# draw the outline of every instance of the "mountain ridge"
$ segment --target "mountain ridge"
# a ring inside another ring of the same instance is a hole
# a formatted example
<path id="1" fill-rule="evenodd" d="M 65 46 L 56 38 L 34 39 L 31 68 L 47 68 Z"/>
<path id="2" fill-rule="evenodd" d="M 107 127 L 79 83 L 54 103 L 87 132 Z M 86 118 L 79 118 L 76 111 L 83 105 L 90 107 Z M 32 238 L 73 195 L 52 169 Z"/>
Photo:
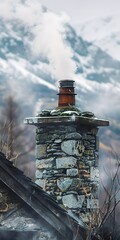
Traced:
<path id="1" fill-rule="evenodd" d="M 84 38 L 85 39 L 95 44 L 99 47 L 105 51 L 115 59 L 120 61 L 120 53 L 119 55 L 120 49 L 120 40 L 119 42 L 120 36 L 120 26 L 119 28 L 120 15 L 112 15 L 114 16 L 109 16 L 105 18 L 100 19 L 92 20 L 83 24 L 76 26 L 76 27 L 78 34 L 82 35 Z"/>
<path id="2" fill-rule="evenodd" d="M 57 96 L 58 80 L 65 79 L 71 79 L 75 80 L 76 90 L 76 105 L 83 111 L 92 111 L 99 119 L 99 117 L 111 119 L 112 125 L 110 128 L 109 136 L 114 136 L 113 141 L 118 137 L 119 122 L 120 110 L 119 104 L 120 100 L 120 84 L 119 80 L 120 70 L 120 61 L 114 58 L 95 44 L 84 39 L 82 35 L 78 35 L 76 31 L 70 24 L 63 15 L 57 15 L 47 10 L 43 11 L 41 7 L 34 4 L 34 8 L 31 0 L 27 0 L 25 5 L 19 0 L 20 7 L 14 5 L 16 10 L 8 18 L 1 16 L 0 27 L 1 31 L 0 42 L 0 71 L 1 107 L 4 107 L 5 100 L 9 94 L 13 95 L 23 109 L 23 118 L 36 115 L 42 109 L 47 108 L 53 108 L 57 106 Z M 22 16 L 18 14 L 20 8 L 29 13 L 30 11 L 30 16 L 26 19 L 21 20 Z M 108 138 L 105 136 L 105 141 L 103 137 L 103 143 L 107 143 Z M 32 12 L 33 22 L 31 20 L 31 14 Z M 107 135 L 107 130 L 103 132 Z"/>

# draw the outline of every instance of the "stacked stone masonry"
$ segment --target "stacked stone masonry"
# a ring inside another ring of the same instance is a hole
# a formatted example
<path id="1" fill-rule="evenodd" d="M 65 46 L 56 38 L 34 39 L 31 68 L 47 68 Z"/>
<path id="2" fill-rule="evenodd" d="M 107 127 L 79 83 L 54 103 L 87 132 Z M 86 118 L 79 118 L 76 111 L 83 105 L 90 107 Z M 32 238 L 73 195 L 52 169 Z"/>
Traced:
<path id="1" fill-rule="evenodd" d="M 99 175 L 98 164 L 98 139 L 97 134 L 98 128 L 95 126 L 86 126 L 75 123 L 69 122 L 67 123 L 55 123 L 41 124 L 37 126 L 36 133 L 36 169 L 37 167 L 36 176 L 36 183 L 42 187 L 47 192 L 55 198 L 60 205 L 71 211 L 78 216 L 82 217 L 85 222 L 89 222 L 90 215 L 91 211 L 95 212 L 99 209 L 98 196 Z"/>

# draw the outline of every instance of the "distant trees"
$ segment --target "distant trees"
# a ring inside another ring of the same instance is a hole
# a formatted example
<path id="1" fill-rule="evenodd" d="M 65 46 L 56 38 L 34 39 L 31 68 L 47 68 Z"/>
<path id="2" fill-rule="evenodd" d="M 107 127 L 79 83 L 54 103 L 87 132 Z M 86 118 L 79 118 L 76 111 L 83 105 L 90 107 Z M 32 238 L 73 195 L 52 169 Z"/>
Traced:
<path id="1" fill-rule="evenodd" d="M 34 148 L 34 140 L 33 138 L 32 140 L 30 135 L 31 131 L 28 131 L 29 128 L 23 124 L 22 113 L 19 104 L 15 101 L 13 96 L 9 96 L 7 99 L 5 104 L 1 112 L 0 117 L 0 151 L 2 151 L 6 155 L 8 159 L 14 163 L 14 165 L 22 169 L 26 174 L 26 175 L 30 175 L 30 169 L 25 169 L 30 167 L 27 166 L 29 161 L 29 165 L 32 159 L 31 152 Z"/>
<path id="2" fill-rule="evenodd" d="M 107 171 L 107 169 L 105 169 L 106 177 L 108 178 L 108 182 L 107 186 L 102 180 L 102 188 L 101 193 L 103 198 L 103 202 L 99 212 L 100 213 L 96 214 L 96 217 L 95 222 L 98 218 L 100 219 L 98 228 L 95 229 L 96 236 L 98 234 L 100 234 L 100 239 L 103 240 L 119 240 L 120 238 L 120 162 L 119 157 L 113 149 L 112 149 L 111 153 L 112 161 L 112 165 L 111 167 L 109 163 L 109 167 Z"/>
<path id="3" fill-rule="evenodd" d="M 11 96 L 9 96 L 6 102 L 1 114 L 0 125 L 1 143 L 1 151 L 4 151 L 8 158 L 9 159 L 11 160 L 19 154 L 19 152 L 17 152 L 16 145 L 16 132 L 22 128 L 20 127 L 19 126 L 17 130 L 19 115 L 18 116 L 19 111 L 19 107 L 13 99 L 13 97 Z"/>

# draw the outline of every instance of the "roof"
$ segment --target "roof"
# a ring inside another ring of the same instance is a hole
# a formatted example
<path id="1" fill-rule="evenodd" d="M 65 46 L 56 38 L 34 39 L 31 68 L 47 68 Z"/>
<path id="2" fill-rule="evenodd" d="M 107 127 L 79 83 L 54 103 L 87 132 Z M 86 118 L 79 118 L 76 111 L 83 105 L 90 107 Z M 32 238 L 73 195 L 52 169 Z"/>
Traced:
<path id="1" fill-rule="evenodd" d="M 31 179 L 25 176 L 20 170 L 13 166 L 12 162 L 6 159 L 5 155 L 1 153 L 0 154 L 0 182 L 1 182 L 7 186 L 14 194 L 18 196 L 20 200 L 21 200 L 28 205 L 31 209 L 33 211 L 48 224 L 52 228 L 61 236 L 61 239 L 73 239 L 74 232 L 78 232 L 78 238 L 75 239 L 77 240 L 79 237 L 79 240 L 86 239 L 86 234 L 87 236 L 88 230 L 87 225 L 82 222 L 82 220 L 77 220 L 67 212 L 67 211 L 60 207 L 56 201 L 40 187 L 38 185 L 31 181 Z"/>

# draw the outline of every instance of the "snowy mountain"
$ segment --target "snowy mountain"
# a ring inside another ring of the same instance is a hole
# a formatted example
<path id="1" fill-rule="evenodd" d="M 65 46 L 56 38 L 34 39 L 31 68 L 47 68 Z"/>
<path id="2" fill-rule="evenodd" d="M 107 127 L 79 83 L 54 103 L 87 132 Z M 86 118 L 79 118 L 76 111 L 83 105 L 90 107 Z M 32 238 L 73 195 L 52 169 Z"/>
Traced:
<path id="1" fill-rule="evenodd" d="M 87 40 L 92 42 L 105 51 L 115 59 L 118 60 L 120 60 L 120 24 L 119 26 L 120 19 L 120 15 L 116 15 L 118 16 L 114 16 L 108 17 L 103 19 L 93 20 L 84 24 L 80 26 L 77 26 L 77 30 L 80 35 Z"/>
<path id="2" fill-rule="evenodd" d="M 0 87 L 1 107 L 4 107 L 4 102 L 8 95 L 12 94 L 22 107 L 23 111 L 23 118 L 37 114 L 42 108 L 54 108 L 57 104 L 57 97 L 58 81 L 61 79 L 73 79 L 76 83 L 76 91 L 77 93 L 76 104 L 82 111 L 91 111 L 99 117 L 105 118 L 111 120 L 111 127 L 104 130 L 104 135 L 101 135 L 103 146 L 107 141 L 108 143 L 117 146 L 113 143 L 119 139 L 119 127 L 120 108 L 119 104 L 120 100 L 120 83 L 119 79 L 120 73 L 120 61 L 114 58 L 105 51 L 95 44 L 83 38 L 84 34 L 79 36 L 74 28 L 70 25 L 69 21 L 65 15 L 57 15 L 51 12 L 44 7 L 36 0 L 34 2 L 31 0 L 22 1 L 18 0 L 11 4 L 11 0 L 6 0 L 0 4 Z"/>

